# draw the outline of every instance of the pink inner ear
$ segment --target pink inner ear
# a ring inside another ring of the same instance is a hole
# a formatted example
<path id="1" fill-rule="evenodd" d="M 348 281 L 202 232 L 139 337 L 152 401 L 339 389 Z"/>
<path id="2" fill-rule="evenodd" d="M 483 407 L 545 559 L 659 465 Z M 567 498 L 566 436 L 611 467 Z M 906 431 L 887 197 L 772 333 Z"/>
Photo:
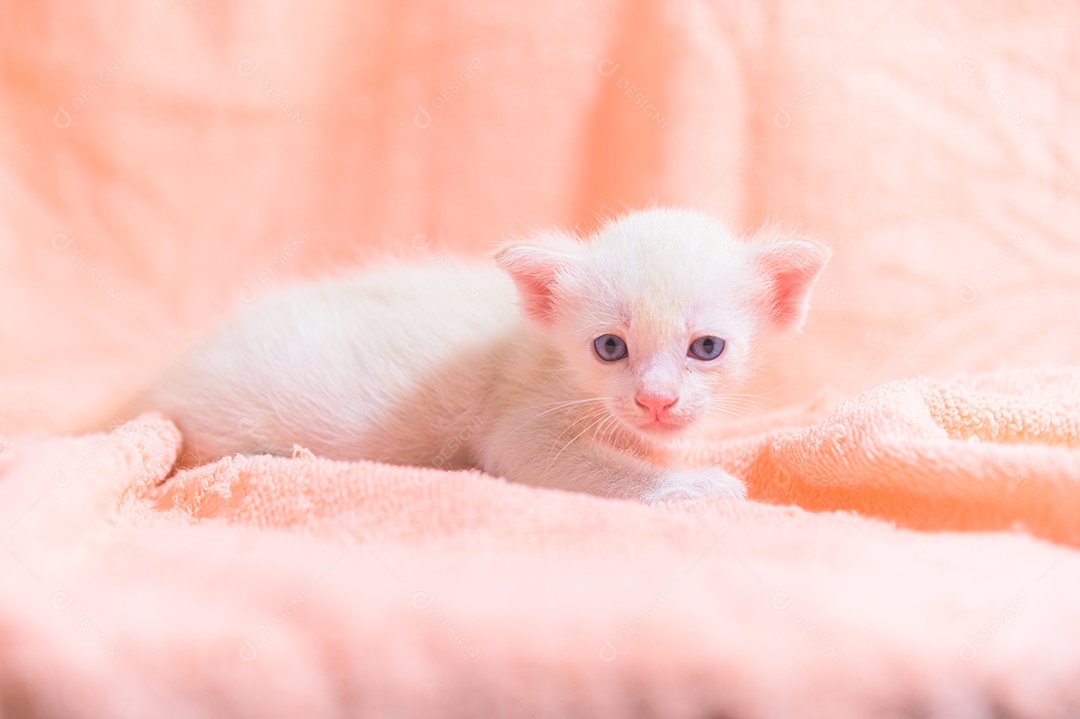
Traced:
<path id="1" fill-rule="evenodd" d="M 513 279 L 523 303 L 526 314 L 535 321 L 543 325 L 549 324 L 554 317 L 555 305 L 555 287 L 558 273 L 567 258 L 559 254 L 539 248 L 527 246 L 517 246 L 505 249 L 496 256 L 496 263 Z"/>
<path id="2" fill-rule="evenodd" d="M 822 247 L 806 241 L 786 241 L 767 246 L 756 254 L 755 260 L 767 283 L 767 294 L 764 301 L 764 311 L 770 322 L 778 329 L 800 329 L 808 311 L 810 290 L 828 260 L 828 254 Z"/>

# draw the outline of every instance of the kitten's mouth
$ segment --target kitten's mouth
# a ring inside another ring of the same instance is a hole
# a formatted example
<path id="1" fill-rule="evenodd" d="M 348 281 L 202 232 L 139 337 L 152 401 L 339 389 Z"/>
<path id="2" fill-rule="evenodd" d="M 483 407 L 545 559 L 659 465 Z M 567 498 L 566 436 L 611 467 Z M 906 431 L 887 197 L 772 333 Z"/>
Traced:
<path id="1" fill-rule="evenodd" d="M 614 414 L 619 418 L 622 425 L 644 440 L 672 440 L 696 421 L 697 417 L 692 413 L 674 413 L 669 411 L 655 412 L 643 412 L 639 406 L 631 410 L 626 406 L 613 408 Z"/>
<path id="2" fill-rule="evenodd" d="M 651 417 L 636 425 L 638 429 L 649 434 L 670 435 L 681 431 L 690 424 L 690 420 L 669 416 L 662 417 Z"/>

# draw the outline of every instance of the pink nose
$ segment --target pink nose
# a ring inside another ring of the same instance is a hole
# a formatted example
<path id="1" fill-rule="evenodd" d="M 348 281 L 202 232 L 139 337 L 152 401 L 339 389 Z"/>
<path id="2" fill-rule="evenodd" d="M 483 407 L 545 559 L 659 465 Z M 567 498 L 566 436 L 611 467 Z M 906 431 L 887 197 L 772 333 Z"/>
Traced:
<path id="1" fill-rule="evenodd" d="M 635 396 L 635 402 L 641 407 L 650 411 L 657 419 L 675 404 L 678 398 L 674 394 L 639 392 Z"/>

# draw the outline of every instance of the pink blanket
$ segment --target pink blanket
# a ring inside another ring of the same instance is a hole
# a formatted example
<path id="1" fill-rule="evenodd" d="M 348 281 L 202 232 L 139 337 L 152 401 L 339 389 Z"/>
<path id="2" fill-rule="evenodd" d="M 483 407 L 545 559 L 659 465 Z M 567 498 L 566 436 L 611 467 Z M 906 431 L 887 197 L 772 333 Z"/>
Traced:
<path id="1" fill-rule="evenodd" d="M 1080 13 L 1068 2 L 1012 6 L 787 1 L 762 9 L 682 3 L 406 4 L 129 4 L 85 0 L 0 9 L 0 369 L 0 716 L 822 716 L 1070 717 L 1080 713 L 1080 367 L 1080 242 L 1080 97 L 1075 90 Z M 507 484 L 480 474 L 330 462 L 301 453 L 291 459 L 233 458 L 170 476 L 179 438 L 170 422 L 152 414 L 106 433 L 91 430 L 229 309 L 283 280 L 363 265 L 388 252 L 450 263 L 450 251 L 477 252 L 538 224 L 594 226 L 598 214 L 654 201 L 695 206 L 723 214 L 740 230 L 774 219 L 812 231 L 836 249 L 804 336 L 776 346 L 751 390 L 770 396 L 765 409 L 684 450 L 689 459 L 722 462 L 750 482 L 751 503 L 711 501 L 653 508 Z"/>

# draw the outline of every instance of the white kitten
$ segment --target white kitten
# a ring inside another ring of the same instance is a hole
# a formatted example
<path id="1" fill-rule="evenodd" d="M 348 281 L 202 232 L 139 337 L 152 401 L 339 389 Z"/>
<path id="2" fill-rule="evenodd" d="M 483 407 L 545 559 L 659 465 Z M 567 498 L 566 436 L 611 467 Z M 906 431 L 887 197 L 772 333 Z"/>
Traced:
<path id="1" fill-rule="evenodd" d="M 295 444 L 330 458 L 455 468 L 475 467 L 513 481 L 648 501 L 721 495 L 745 497 L 744 484 L 718 468 L 674 469 L 658 465 L 658 448 L 710 414 L 712 403 L 739 384 L 760 332 L 801 327 L 811 287 L 828 258 L 823 248 L 802 240 L 741 244 L 711 217 L 685 210 L 651 209 L 610 221 L 585 244 L 558 232 L 506 247 L 497 256 L 497 267 L 469 264 L 415 266 L 395 264 L 361 275 L 289 288 L 247 307 L 163 377 L 140 406 L 165 411 L 185 434 L 185 464 L 192 465 L 235 452 L 290 454 Z"/>

